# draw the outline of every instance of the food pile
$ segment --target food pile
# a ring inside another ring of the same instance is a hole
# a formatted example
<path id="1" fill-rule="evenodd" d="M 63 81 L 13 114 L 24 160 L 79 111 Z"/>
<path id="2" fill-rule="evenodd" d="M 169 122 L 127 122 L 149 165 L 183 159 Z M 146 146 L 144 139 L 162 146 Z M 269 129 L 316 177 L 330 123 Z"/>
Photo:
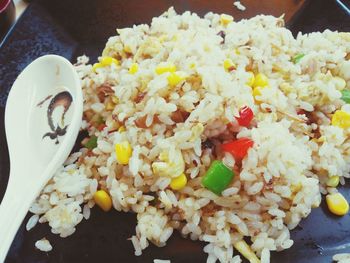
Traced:
<path id="1" fill-rule="evenodd" d="M 350 34 L 327 31 L 322 33 L 300 34 L 295 38 L 289 30 L 285 28 L 283 19 L 270 16 L 260 16 L 235 22 L 231 16 L 208 13 L 203 19 L 190 11 L 179 15 L 171 8 L 161 16 L 153 19 L 151 25 L 140 25 L 117 30 L 118 34 L 109 39 L 98 63 L 90 65 L 86 56 L 79 57 L 76 68 L 80 76 L 85 99 L 83 129 L 88 130 L 88 137 L 82 141 L 82 148 L 71 156 L 44 189 L 32 207 L 33 221 L 48 222 L 53 232 L 65 237 L 74 233 L 76 225 L 90 214 L 90 209 L 96 204 L 106 212 L 111 209 L 138 214 L 135 234 L 131 239 L 138 257 L 150 242 L 163 247 L 175 229 L 189 238 L 206 242 L 204 252 L 208 254 L 208 262 L 241 262 L 241 255 L 251 262 L 270 262 L 270 251 L 279 251 L 291 247 L 290 231 L 321 202 L 321 194 L 325 194 L 328 207 L 335 215 L 345 215 L 349 209 L 348 201 L 337 191 L 338 184 L 344 184 L 350 168 L 350 77 Z"/>

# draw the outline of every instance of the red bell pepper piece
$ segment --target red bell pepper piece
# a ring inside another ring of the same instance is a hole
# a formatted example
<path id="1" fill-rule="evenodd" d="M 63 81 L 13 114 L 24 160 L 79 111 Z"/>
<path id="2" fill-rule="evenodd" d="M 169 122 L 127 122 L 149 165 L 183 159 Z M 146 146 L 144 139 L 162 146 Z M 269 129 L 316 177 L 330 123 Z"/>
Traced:
<path id="1" fill-rule="evenodd" d="M 235 117 L 240 126 L 248 127 L 254 117 L 254 114 L 251 108 L 247 106 L 243 106 L 239 111 L 239 117 Z"/>
<path id="2" fill-rule="evenodd" d="M 240 139 L 222 144 L 221 147 L 223 151 L 232 154 L 235 159 L 242 159 L 246 156 L 249 149 L 250 148 L 254 145 L 254 142 L 249 138 L 240 138 Z"/>

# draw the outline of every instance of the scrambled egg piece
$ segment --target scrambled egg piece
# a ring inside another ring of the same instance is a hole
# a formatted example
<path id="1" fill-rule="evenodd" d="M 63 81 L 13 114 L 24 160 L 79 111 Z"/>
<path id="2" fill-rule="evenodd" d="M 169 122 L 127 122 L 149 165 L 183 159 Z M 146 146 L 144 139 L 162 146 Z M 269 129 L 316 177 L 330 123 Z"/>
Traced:
<path id="1" fill-rule="evenodd" d="M 172 177 L 172 178 L 180 176 L 184 171 L 185 169 L 185 162 L 184 162 L 182 154 L 180 150 L 176 150 L 174 155 L 173 158 L 169 159 L 169 155 L 168 153 L 164 151 L 160 154 L 159 158 L 162 162 L 153 162 L 152 167 L 153 171 L 156 175 L 163 176 Z"/>

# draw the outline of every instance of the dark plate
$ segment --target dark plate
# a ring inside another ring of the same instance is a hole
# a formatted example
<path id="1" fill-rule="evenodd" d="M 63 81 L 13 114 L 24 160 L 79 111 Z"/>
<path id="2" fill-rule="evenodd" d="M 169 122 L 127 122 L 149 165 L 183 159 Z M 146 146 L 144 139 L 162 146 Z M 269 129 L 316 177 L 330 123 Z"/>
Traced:
<path id="1" fill-rule="evenodd" d="M 235 17 L 250 16 L 262 12 L 277 15 L 286 14 L 289 27 L 295 35 L 299 31 L 305 32 L 320 31 L 329 28 L 333 30 L 350 31 L 350 18 L 334 1 L 328 0 L 311 1 L 305 8 L 304 1 L 290 0 L 259 1 L 251 0 L 242 1 L 248 5 L 247 13 L 242 13 L 233 8 L 233 1 L 163 0 L 142 1 L 138 0 L 119 1 L 115 0 L 54 0 L 42 1 L 32 3 L 0 46 L 0 198 L 5 193 L 9 170 L 9 161 L 4 130 L 4 108 L 8 91 L 16 77 L 26 65 L 39 56 L 50 53 L 60 54 L 74 62 L 77 55 L 86 54 L 95 60 L 109 36 L 115 34 L 115 28 L 129 26 L 135 23 L 149 23 L 152 17 L 160 14 L 173 4 L 178 11 L 190 10 L 195 11 L 202 15 L 209 11 L 232 13 Z M 202 251 L 203 243 L 182 239 L 177 233 L 169 240 L 166 248 L 157 248 L 152 245 L 139 257 L 134 257 L 131 242 L 126 240 L 134 233 L 136 220 L 134 215 L 116 212 L 104 213 L 97 209 L 93 209 L 91 219 L 78 225 L 76 233 L 72 236 L 64 239 L 50 233 L 48 224 L 40 224 L 33 230 L 27 233 L 25 225 L 28 215 L 18 232 L 5 262 L 37 263 L 42 262 L 153 262 L 153 258 L 170 259 L 174 262 L 205 262 L 206 256 Z M 295 245 L 289 250 L 273 254 L 272 262 L 299 263 L 308 262 L 331 262 L 332 254 L 350 252 L 350 215 L 339 218 L 330 215 L 324 205 L 314 210 L 308 218 L 302 221 L 299 227 L 291 232 Z M 35 241 L 46 236 L 55 248 L 49 253 L 38 252 L 34 247 Z M 348 186 L 340 189 L 350 201 L 350 190 Z M 21 129 L 20 122 L 17 129 Z"/>

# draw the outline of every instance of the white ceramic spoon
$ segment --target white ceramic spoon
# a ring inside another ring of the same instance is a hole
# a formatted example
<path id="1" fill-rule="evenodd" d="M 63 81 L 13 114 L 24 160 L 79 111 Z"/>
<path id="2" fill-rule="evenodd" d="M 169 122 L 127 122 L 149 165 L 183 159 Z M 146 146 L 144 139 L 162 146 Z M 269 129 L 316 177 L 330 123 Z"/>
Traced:
<path id="1" fill-rule="evenodd" d="M 82 94 L 79 77 L 70 62 L 62 57 L 54 55 L 47 55 L 37 59 L 24 69 L 15 81 L 9 94 L 5 111 L 5 127 L 10 159 L 10 174 L 6 192 L 0 206 L 0 262 L 4 261 L 9 248 L 20 225 L 33 201 L 37 196 L 42 188 L 51 178 L 60 165 L 65 161 L 75 143 L 81 125 L 83 106 Z"/>

